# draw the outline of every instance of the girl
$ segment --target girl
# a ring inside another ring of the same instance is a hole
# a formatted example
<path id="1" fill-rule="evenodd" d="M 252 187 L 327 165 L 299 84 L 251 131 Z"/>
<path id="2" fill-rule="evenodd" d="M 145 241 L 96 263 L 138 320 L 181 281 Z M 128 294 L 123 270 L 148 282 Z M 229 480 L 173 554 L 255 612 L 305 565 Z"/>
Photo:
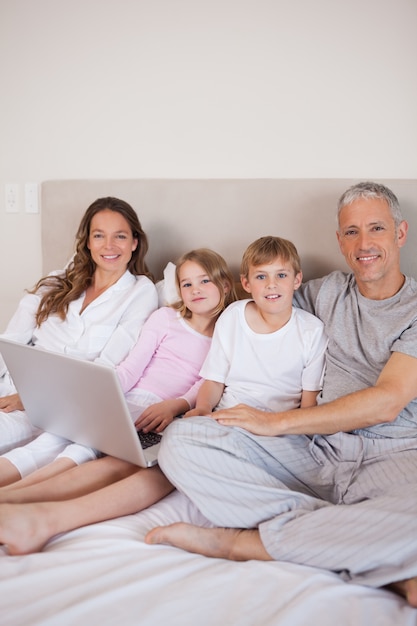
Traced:
<path id="1" fill-rule="evenodd" d="M 146 323 L 135 347 L 118 369 L 121 382 L 131 403 L 133 398 L 141 408 L 146 405 L 136 423 L 138 428 L 160 431 L 178 415 L 194 407 L 198 389 L 202 382 L 199 371 L 210 345 L 215 323 L 223 309 L 236 299 L 233 278 L 222 257 L 206 248 L 189 252 L 180 259 L 176 268 L 176 283 L 182 299 L 172 308 L 164 307 L 152 314 Z M 8 545 L 10 554 L 24 553 L 39 550 L 53 534 L 95 522 L 135 512 L 149 506 L 170 492 L 172 487 L 157 466 L 143 469 L 122 460 L 107 456 L 66 471 L 52 478 L 43 480 L 33 476 L 1 491 L 2 502 L 26 503 L 0 506 L 0 541 Z M 18 529 L 15 536 L 12 528 Z"/>
<path id="2" fill-rule="evenodd" d="M 154 313 L 147 322 L 140 338 L 127 359 L 117 369 L 123 390 L 130 404 L 146 407 L 135 423 L 139 430 L 160 432 L 177 416 L 187 411 L 194 406 L 198 390 L 202 382 L 199 376 L 199 371 L 210 346 L 215 322 L 225 307 L 236 299 L 233 278 L 223 258 L 218 254 L 208 249 L 197 249 L 183 255 L 176 265 L 176 283 L 181 299 L 171 307 L 163 307 Z"/>
<path id="3" fill-rule="evenodd" d="M 148 248 L 148 241 L 135 212 L 129 204 L 117 198 L 108 197 L 99 199 L 92 203 L 83 216 L 76 235 L 76 251 L 73 259 L 63 272 L 55 272 L 39 281 L 33 290 L 22 299 L 3 336 L 24 343 L 31 343 L 42 348 L 115 365 L 125 358 L 134 344 L 145 320 L 158 306 L 157 292 L 144 259 Z M 0 404 L 0 451 L 11 450 L 0 459 L 0 484 L 10 484 L 53 460 L 68 442 L 45 432 L 28 445 L 10 450 L 17 444 L 24 443 L 38 433 L 31 427 L 19 398 L 11 384 L 4 363 L 0 356 L 0 373 L 2 377 Z M 80 446 L 72 446 L 73 458 L 78 462 L 92 457 L 90 452 Z"/>

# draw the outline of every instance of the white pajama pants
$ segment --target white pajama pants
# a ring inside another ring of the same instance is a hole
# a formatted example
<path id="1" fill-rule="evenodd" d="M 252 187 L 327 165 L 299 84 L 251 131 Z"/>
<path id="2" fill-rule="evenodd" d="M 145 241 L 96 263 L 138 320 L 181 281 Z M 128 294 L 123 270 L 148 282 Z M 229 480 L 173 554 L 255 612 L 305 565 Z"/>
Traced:
<path id="1" fill-rule="evenodd" d="M 53 461 L 60 456 L 70 457 L 77 465 L 97 457 L 97 453 L 94 449 L 73 443 L 63 438 L 44 432 L 40 429 L 33 426 L 27 416 L 25 411 L 14 411 L 7 413 L 0 411 L 0 455 L 15 465 L 22 478 Z M 8 372 L 0 380 L 0 396 L 17 393 Z"/>
<path id="2" fill-rule="evenodd" d="M 48 432 L 43 432 L 38 430 L 39 435 L 29 443 L 15 447 L 1 456 L 7 459 L 16 467 L 22 478 L 59 458 L 69 458 L 77 465 L 93 460 L 101 454 L 93 448 L 71 442 L 71 441 Z M 161 401 L 160 397 L 145 390 L 135 389 L 126 395 L 126 399 L 134 417 L 136 419 L 146 407 Z"/>
<path id="3" fill-rule="evenodd" d="M 218 527 L 258 528 L 263 544 L 272 558 L 330 570 L 339 573 L 345 580 L 377 587 L 417 575 L 417 440 L 370 438 L 344 433 L 327 436 L 303 436 L 261 437 L 252 435 L 242 429 L 224 427 L 208 416 L 177 420 L 166 429 L 158 459 L 162 470 L 176 487 L 188 496 L 208 519 Z"/>
<path id="4" fill-rule="evenodd" d="M 93 460 L 99 455 L 98 451 L 92 448 L 79 444 L 74 443 L 66 439 L 47 432 L 41 432 L 34 440 L 23 446 L 14 448 L 1 456 L 7 459 L 16 467 L 22 478 L 59 458 L 64 457 L 71 459 L 77 465 Z"/>
<path id="5" fill-rule="evenodd" d="M 25 412 L 16 410 L 9 413 L 0 411 L 0 455 L 19 445 L 24 445 L 33 439 L 41 431 L 33 426 L 29 420 Z M 0 397 L 6 396 L 17 392 L 8 373 L 0 378 Z"/>
<path id="6" fill-rule="evenodd" d="M 27 416 L 25 411 L 16 411 L 5 413 L 0 411 L 0 455 L 12 462 L 18 470 L 22 478 L 51 462 L 61 455 L 71 458 L 77 465 L 97 457 L 97 452 L 91 448 L 72 443 L 66 439 L 44 432 L 40 429 L 33 426 Z M 15 393 L 16 391 L 8 374 L 0 380 L 0 396 Z"/>
<path id="7" fill-rule="evenodd" d="M 77 465 L 97 457 L 97 453 L 94 449 L 73 443 L 65 439 L 52 434 L 46 433 L 32 425 L 27 416 L 25 411 L 15 411 L 8 413 L 0 412 L 0 455 L 14 464 L 22 478 L 51 462 L 62 455 L 71 458 Z M 8 373 L 0 380 L 0 395 L 8 395 L 16 392 Z"/>
<path id="8" fill-rule="evenodd" d="M 26 411 L 14 411 L 7 413 L 0 411 L 0 456 L 13 448 L 17 446 L 24 445 L 34 439 L 42 431 L 34 427 L 30 422 L 25 412 Z"/>

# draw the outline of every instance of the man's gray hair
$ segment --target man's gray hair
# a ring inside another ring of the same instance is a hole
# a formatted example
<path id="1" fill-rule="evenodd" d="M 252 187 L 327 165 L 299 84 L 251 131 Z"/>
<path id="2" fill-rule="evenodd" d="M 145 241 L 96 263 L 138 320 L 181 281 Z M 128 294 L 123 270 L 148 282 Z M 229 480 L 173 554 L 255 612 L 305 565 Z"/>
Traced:
<path id="1" fill-rule="evenodd" d="M 397 230 L 403 219 L 398 199 L 392 191 L 387 187 L 381 184 L 369 181 L 365 182 L 361 182 L 352 186 L 343 193 L 338 202 L 337 214 L 338 222 L 341 210 L 355 201 L 361 198 L 378 199 L 382 199 L 386 201 L 388 205 Z"/>

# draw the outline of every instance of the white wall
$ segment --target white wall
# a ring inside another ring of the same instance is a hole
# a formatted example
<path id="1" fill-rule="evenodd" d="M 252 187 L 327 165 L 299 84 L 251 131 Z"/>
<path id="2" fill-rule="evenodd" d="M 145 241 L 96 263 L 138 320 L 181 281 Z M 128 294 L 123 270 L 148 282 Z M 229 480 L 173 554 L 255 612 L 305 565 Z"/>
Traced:
<path id="1" fill-rule="evenodd" d="M 23 290 L 41 276 L 39 215 L 5 213 L 4 183 L 19 183 L 22 197 L 24 183 L 60 178 L 202 178 L 289 177 L 408 178 L 417 176 L 417 82 L 414 77 L 417 54 L 417 1 L 411 0 L 167 0 L 0 0 L 0 82 L 2 89 L 0 124 L 0 239 L 1 295 L 0 330 L 5 326 Z"/>

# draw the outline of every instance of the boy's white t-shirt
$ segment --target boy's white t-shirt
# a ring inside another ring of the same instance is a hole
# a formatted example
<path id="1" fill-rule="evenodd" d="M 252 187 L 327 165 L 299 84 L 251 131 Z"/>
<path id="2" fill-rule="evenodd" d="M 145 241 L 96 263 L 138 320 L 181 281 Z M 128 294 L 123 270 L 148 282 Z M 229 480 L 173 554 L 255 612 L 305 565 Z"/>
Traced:
<path id="1" fill-rule="evenodd" d="M 210 349 L 200 373 L 203 378 L 225 384 L 224 393 L 216 409 L 228 408 L 243 403 L 265 411 L 282 411 L 297 408 L 300 404 L 302 390 L 314 391 L 321 389 L 323 379 L 327 341 L 323 323 L 315 316 L 293 306 L 291 319 L 280 329 L 272 333 L 262 334 L 254 332 L 247 323 L 245 317 L 245 309 L 249 299 L 230 304 L 217 321 Z"/>

